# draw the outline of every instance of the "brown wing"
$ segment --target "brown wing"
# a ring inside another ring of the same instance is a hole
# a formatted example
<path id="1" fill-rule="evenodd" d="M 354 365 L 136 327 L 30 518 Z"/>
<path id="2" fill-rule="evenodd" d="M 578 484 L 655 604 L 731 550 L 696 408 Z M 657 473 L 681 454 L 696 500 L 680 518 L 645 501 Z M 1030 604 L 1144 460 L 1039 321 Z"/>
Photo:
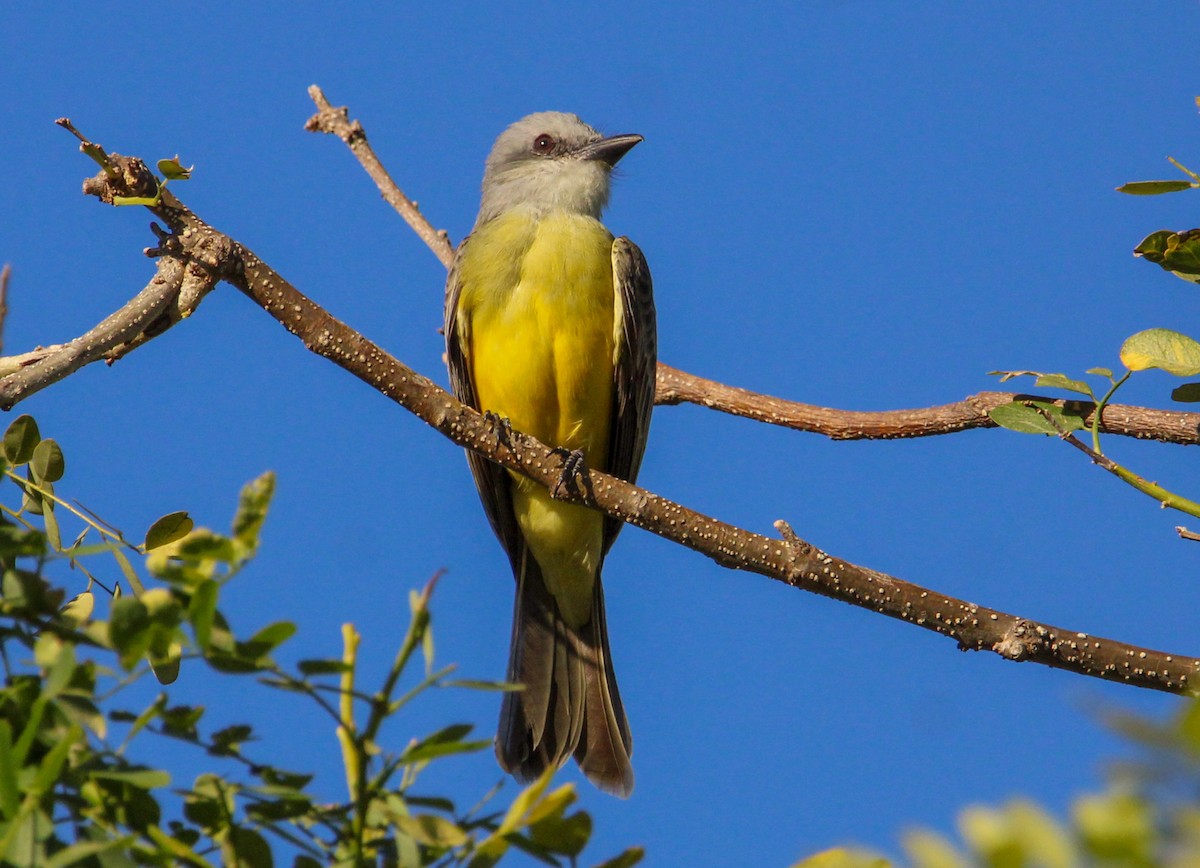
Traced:
<path id="1" fill-rule="evenodd" d="M 524 541 L 513 512 L 510 488 L 511 480 L 507 471 L 474 452 L 467 450 L 467 458 L 484 510 L 495 533 L 508 554 L 515 573 L 519 574 L 524 546 Z M 474 388 L 471 375 L 472 365 L 468 355 L 470 343 L 469 325 L 457 317 L 461 287 L 458 264 L 464 250 L 471 240 L 469 235 L 460 245 L 447 279 L 444 312 L 444 331 L 446 342 L 446 356 L 452 390 L 459 400 L 477 410 L 481 410 Z"/>
<path id="2" fill-rule="evenodd" d="M 614 240 L 612 255 L 616 308 L 614 313 L 615 353 L 615 383 L 609 451 L 608 473 L 635 483 L 646 445 L 655 390 L 657 355 L 656 320 L 651 275 L 645 259 L 639 248 L 625 236 Z M 603 550 L 606 554 L 624 523 L 616 519 L 605 518 Z"/>

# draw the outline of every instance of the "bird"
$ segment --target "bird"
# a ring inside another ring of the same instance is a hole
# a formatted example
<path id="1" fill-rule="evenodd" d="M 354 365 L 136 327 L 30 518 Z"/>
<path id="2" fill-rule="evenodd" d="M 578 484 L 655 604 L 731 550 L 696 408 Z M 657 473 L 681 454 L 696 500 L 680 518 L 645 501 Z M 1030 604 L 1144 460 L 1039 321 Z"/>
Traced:
<path id="1" fill-rule="evenodd" d="M 564 467 L 585 466 L 634 482 L 644 456 L 654 398 L 657 353 L 656 318 L 650 272 L 641 250 L 626 237 L 615 238 L 599 218 L 609 199 L 613 166 L 644 138 L 635 134 L 604 136 L 572 113 L 538 111 L 515 122 L 498 136 L 486 160 L 477 222 L 456 250 L 447 281 L 444 328 L 450 381 L 457 399 L 510 428 L 531 435 L 565 456 Z M 469 451 L 468 461 L 485 513 L 511 564 L 516 586 L 507 680 L 524 687 L 504 694 L 495 746 L 499 765 L 525 784 L 574 757 L 586 778 L 603 791 L 626 799 L 633 790 L 632 737 L 614 672 L 607 633 L 600 567 L 624 523 L 584 506 L 565 502 L 543 486 Z"/>

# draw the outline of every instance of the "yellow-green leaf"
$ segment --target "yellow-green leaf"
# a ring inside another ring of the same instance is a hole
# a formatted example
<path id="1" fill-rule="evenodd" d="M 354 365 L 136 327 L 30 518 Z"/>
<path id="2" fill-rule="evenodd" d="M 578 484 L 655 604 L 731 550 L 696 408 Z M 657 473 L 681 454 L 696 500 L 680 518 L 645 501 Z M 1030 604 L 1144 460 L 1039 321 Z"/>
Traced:
<path id="1" fill-rule="evenodd" d="M 915 830 L 904 835 L 902 843 L 914 868 L 965 868 L 969 864 L 962 854 L 947 840 L 941 836 L 925 830 Z"/>
<path id="2" fill-rule="evenodd" d="M 412 816 L 394 816 L 393 822 L 420 843 L 434 848 L 446 849 L 465 845 L 469 839 L 468 835 L 456 824 L 445 818 L 430 814 L 421 814 Z"/>
<path id="3" fill-rule="evenodd" d="M 88 590 L 73 597 L 62 610 L 62 617 L 67 621 L 75 626 L 80 626 L 89 620 L 94 610 L 95 597 L 93 593 Z"/>
<path id="4" fill-rule="evenodd" d="M 178 677 L 180 669 L 182 646 L 179 641 L 171 641 L 167 647 L 165 654 L 159 654 L 153 643 L 148 658 L 152 670 L 159 683 L 165 685 L 172 684 Z"/>
<path id="5" fill-rule="evenodd" d="M 1079 393 L 1094 398 L 1091 387 L 1085 382 L 1072 379 L 1061 373 L 1041 374 L 1035 382 L 1035 387 L 1048 388 L 1059 388 Z"/>
<path id="6" fill-rule="evenodd" d="M 1194 376 L 1200 373 L 1200 343 L 1185 335 L 1168 329 L 1154 328 L 1137 333 L 1126 340 L 1120 350 L 1121 361 L 1128 368 L 1134 371 L 1159 368 L 1177 376 Z"/>
<path id="7" fill-rule="evenodd" d="M 194 523 L 186 511 L 178 511 L 163 516 L 155 521 L 147 531 L 144 544 L 144 550 L 149 551 L 171 543 L 183 538 L 193 529 Z"/>
<path id="8" fill-rule="evenodd" d="M 177 154 L 174 158 L 168 159 L 164 159 L 157 161 L 157 167 L 160 173 L 168 180 L 187 180 L 195 166 L 183 167 Z"/>
<path id="9" fill-rule="evenodd" d="M 794 864 L 792 868 L 887 868 L 891 864 L 884 858 L 861 851 L 845 848 L 833 848 L 818 853 Z"/>

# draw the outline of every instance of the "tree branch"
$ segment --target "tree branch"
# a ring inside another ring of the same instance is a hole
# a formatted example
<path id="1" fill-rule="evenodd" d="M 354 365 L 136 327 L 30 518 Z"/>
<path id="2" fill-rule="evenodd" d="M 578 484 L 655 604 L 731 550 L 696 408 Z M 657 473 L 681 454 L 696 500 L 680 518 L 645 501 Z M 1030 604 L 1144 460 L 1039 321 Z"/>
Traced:
<path id="1" fill-rule="evenodd" d="M 784 539 L 769 538 L 719 521 L 601 472 L 585 471 L 562 487 L 563 459 L 547 446 L 520 432 L 503 430 L 330 315 L 299 292 L 247 248 L 215 231 L 165 191 L 161 203 L 150 209 L 171 228 L 174 237 L 160 249 L 173 258 L 196 239 L 209 239 L 200 249 L 210 255 L 201 270 L 231 283 L 260 305 L 312 351 L 327 358 L 398 403 L 456 443 L 561 493 L 560 499 L 590 506 L 703 554 L 726 567 L 754 572 L 799 588 L 869 609 L 953 638 L 963 650 L 989 650 L 1013 661 L 1031 661 L 1087 675 L 1168 692 L 1186 693 L 1200 669 L 1200 659 L 1167 654 L 1032 621 L 947 596 L 829 555 L 796 536 L 783 522 L 777 524 Z M 113 157 L 121 172 L 101 172 L 85 189 L 108 202 L 131 184 L 138 188 L 154 179 L 139 160 Z M 13 403 L 26 394 L 17 391 Z"/>
<path id="2" fill-rule="evenodd" d="M 336 135 L 347 145 L 379 189 L 383 197 L 400 215 L 426 244 L 447 269 L 454 258 L 454 247 L 445 230 L 436 230 L 421 213 L 417 203 L 407 197 L 394 181 L 368 143 L 365 132 L 360 122 L 349 120 L 347 107 L 334 108 L 317 85 L 311 85 L 307 91 L 319 109 L 305 124 L 305 130 Z"/>
<path id="3" fill-rule="evenodd" d="M 658 368 L 656 403 L 664 405 L 691 403 L 765 423 L 823 435 L 839 440 L 912 438 L 952 433 L 978 428 L 997 427 L 987 412 L 1010 402 L 1034 400 L 1071 408 L 1089 427 L 1096 404 L 1089 401 L 1055 399 L 1018 393 L 983 391 L 958 402 L 925 408 L 884 411 L 851 411 L 804 404 L 742 389 L 690 374 L 660 363 Z M 1163 410 L 1111 403 L 1104 408 L 1100 426 L 1101 432 L 1184 445 L 1200 445 L 1200 413 Z"/>

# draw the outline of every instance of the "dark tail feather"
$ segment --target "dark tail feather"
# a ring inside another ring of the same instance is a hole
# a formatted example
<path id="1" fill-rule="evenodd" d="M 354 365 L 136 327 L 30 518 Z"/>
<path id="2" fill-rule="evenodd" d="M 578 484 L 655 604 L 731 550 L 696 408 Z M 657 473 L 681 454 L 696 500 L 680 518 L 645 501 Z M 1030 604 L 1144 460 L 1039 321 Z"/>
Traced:
<path id="1" fill-rule="evenodd" d="M 609 654 L 602 587 L 597 576 L 590 623 L 575 631 L 565 621 L 545 585 L 536 562 L 527 553 L 518 584 L 507 680 L 524 684 L 525 690 L 504 694 L 495 752 L 502 767 L 523 783 L 534 780 L 549 766 L 559 767 L 573 754 L 587 778 L 601 790 L 623 798 L 629 796 L 634 785 L 630 758 L 632 743 Z"/>

